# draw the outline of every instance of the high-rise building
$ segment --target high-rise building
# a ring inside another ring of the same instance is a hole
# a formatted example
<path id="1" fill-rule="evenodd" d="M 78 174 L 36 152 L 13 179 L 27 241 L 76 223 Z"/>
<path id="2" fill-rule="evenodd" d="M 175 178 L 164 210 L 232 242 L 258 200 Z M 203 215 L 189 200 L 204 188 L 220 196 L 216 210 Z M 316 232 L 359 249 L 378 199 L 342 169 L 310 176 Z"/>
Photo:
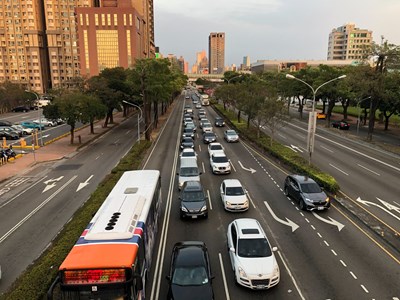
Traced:
<path id="1" fill-rule="evenodd" d="M 248 67 L 249 69 L 250 65 L 250 57 L 248 56 L 244 56 L 243 59 L 243 65 L 244 67 Z"/>
<path id="2" fill-rule="evenodd" d="M 215 33 L 210 33 L 209 38 L 209 73 L 212 74 L 221 74 L 224 72 L 225 56 L 225 33 L 219 32 L 221 33 L 217 33 L 213 32 Z"/>
<path id="3" fill-rule="evenodd" d="M 87 76 L 97 75 L 102 68 L 116 66 L 130 67 L 135 58 L 150 57 L 155 57 L 153 0 L 13 0 L 15 1 L 0 1 L 0 82 L 7 80 L 25 85 L 25 87 L 39 93 L 45 93 L 49 88 L 68 87 L 73 79 L 78 76 Z"/>
<path id="4" fill-rule="evenodd" d="M 329 35 L 328 49 L 327 60 L 358 60 L 362 59 L 368 51 L 368 46 L 372 45 L 372 31 L 365 29 L 360 29 L 355 27 L 355 24 L 349 23 L 342 26 L 332 30 L 332 31 Z"/>

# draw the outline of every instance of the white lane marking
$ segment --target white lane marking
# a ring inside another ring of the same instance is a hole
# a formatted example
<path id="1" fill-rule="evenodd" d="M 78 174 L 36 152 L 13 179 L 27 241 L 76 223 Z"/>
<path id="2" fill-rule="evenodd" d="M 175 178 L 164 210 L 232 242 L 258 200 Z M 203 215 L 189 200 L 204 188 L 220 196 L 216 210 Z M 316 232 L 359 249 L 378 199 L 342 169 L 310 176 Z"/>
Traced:
<path id="1" fill-rule="evenodd" d="M 212 209 L 212 204 L 209 190 L 207 190 L 208 197 L 210 209 L 212 210 L 213 208 Z"/>
<path id="2" fill-rule="evenodd" d="M 313 230 L 317 230 L 316 229 L 312 224 L 311 227 Z"/>
<path id="3" fill-rule="evenodd" d="M 329 165 L 339 171 L 347 176 L 350 174 L 347 173 L 335 166 L 330 163 L 329 164 Z"/>
<path id="4" fill-rule="evenodd" d="M 309 223 L 311 222 L 306 218 L 305 219 L 307 223 Z"/>
<path id="5" fill-rule="evenodd" d="M 5 241 L 6 237 L 7 238 L 20 227 L 35 214 L 49 202 L 59 193 L 66 187 L 74 180 L 78 177 L 75 175 L 57 190 L 46 199 L 33 210 L 21 220 L 5 234 L 0 238 L 0 244 Z"/>
<path id="6" fill-rule="evenodd" d="M 247 193 L 247 195 L 253 207 L 253 208 L 257 208 L 256 207 L 252 199 L 253 198 L 251 198 L 249 193 Z"/>
<path id="7" fill-rule="evenodd" d="M 203 161 L 202 163 L 203 175 L 205 172 L 205 166 Z"/>
<path id="8" fill-rule="evenodd" d="M 329 152 L 333 153 L 335 152 L 330 149 L 321 145 L 320 147 L 328 151 Z"/>
<path id="9" fill-rule="evenodd" d="M 395 204 L 400 206 L 400 204 L 395 201 L 393 201 Z"/>
<path id="10" fill-rule="evenodd" d="M 220 264 L 222 275 L 224 286 L 226 297 L 227 300 L 230 300 L 230 297 L 227 283 L 225 274 L 224 267 L 222 259 L 222 256 L 220 252 L 219 255 Z"/>
<path id="11" fill-rule="evenodd" d="M 283 138 L 283 139 L 287 139 L 287 137 L 283 136 L 285 135 L 279 134 L 277 135 Z"/>
<path id="12" fill-rule="evenodd" d="M 355 274 L 351 271 L 350 270 L 350 274 L 351 274 L 353 278 L 357 280 L 357 278 Z"/>
<path id="13" fill-rule="evenodd" d="M 324 240 L 325 245 L 328 247 L 329 247 L 329 243 L 328 242 Z"/>
<path id="14" fill-rule="evenodd" d="M 300 299 L 305 300 L 305 298 L 302 293 L 297 283 L 290 270 L 288 266 L 284 260 L 282 254 L 281 255 L 280 251 L 277 251 L 278 254 L 291 279 L 300 297 Z"/>
<path id="15" fill-rule="evenodd" d="M 303 152 L 307 152 L 309 151 L 305 148 L 301 146 L 298 146 L 298 148 L 299 148 L 303 150 L 305 151 Z"/>
<path id="16" fill-rule="evenodd" d="M 347 267 L 347 266 L 343 260 L 340 260 L 341 264 L 345 267 Z"/>
<path id="17" fill-rule="evenodd" d="M 201 149 L 201 144 L 198 145 L 199 149 L 199 152 L 203 151 Z"/>
<path id="18" fill-rule="evenodd" d="M 337 254 L 332 248 L 331 251 L 336 257 L 337 255 Z"/>
<path id="19" fill-rule="evenodd" d="M 317 232 L 317 234 L 321 239 L 322 237 L 322 235 L 321 234 Z"/>
<path id="20" fill-rule="evenodd" d="M 363 168 L 368 171 L 378 176 L 380 176 L 380 174 L 374 171 L 373 171 L 370 169 L 362 165 L 358 164 L 357 165 L 362 168 Z"/>
<path id="21" fill-rule="evenodd" d="M 364 285 L 361 285 L 361 286 L 366 293 L 370 293 L 369 292 Z"/>
<path id="22" fill-rule="evenodd" d="M 230 160 L 230 164 L 235 172 L 236 172 L 236 169 L 231 161 Z"/>

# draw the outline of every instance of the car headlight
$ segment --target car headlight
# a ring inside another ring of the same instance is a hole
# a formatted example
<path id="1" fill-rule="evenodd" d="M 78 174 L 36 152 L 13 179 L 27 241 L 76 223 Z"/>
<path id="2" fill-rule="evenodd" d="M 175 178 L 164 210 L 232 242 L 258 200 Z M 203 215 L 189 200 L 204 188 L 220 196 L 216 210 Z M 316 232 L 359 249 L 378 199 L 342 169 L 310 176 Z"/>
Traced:
<path id="1" fill-rule="evenodd" d="M 244 203 L 244 206 L 248 206 L 249 204 L 250 203 L 246 200 Z"/>
<path id="2" fill-rule="evenodd" d="M 189 212 L 188 211 L 184 206 L 181 206 L 181 210 L 185 212 Z"/>
<path id="3" fill-rule="evenodd" d="M 226 205 L 227 206 L 231 206 L 231 203 L 229 201 L 225 201 Z"/>
<path id="4" fill-rule="evenodd" d="M 247 276 L 244 270 L 240 267 L 238 267 L 238 270 L 240 277 L 245 278 L 247 278 Z"/>
<path id="5" fill-rule="evenodd" d="M 329 203 L 330 202 L 330 198 L 328 196 L 325 200 L 326 203 Z"/>
<path id="6" fill-rule="evenodd" d="M 276 264 L 274 267 L 274 269 L 272 275 L 274 277 L 275 277 L 279 276 L 280 270 L 279 271 L 279 266 Z"/>
<path id="7" fill-rule="evenodd" d="M 207 206 L 203 206 L 201 209 L 201 212 L 203 212 L 207 210 Z"/>

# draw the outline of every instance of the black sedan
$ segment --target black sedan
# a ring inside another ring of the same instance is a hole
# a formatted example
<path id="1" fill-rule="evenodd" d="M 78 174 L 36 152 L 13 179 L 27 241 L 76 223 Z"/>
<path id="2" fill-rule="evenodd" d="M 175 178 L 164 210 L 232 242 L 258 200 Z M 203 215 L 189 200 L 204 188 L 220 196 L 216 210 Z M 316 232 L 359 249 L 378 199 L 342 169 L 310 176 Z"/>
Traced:
<path id="1" fill-rule="evenodd" d="M 194 142 L 192 138 L 190 137 L 183 137 L 181 141 L 180 149 L 181 147 L 181 149 L 188 148 L 194 148 Z"/>
<path id="2" fill-rule="evenodd" d="M 286 196 L 291 197 L 296 201 L 299 202 L 299 206 L 301 210 L 322 210 L 330 208 L 330 199 L 321 188 L 314 180 L 307 176 L 297 175 L 289 175 L 286 179 L 284 185 L 284 192 Z"/>
<path id="3" fill-rule="evenodd" d="M 220 117 L 216 117 L 215 120 L 215 126 L 217 127 L 221 127 L 225 126 L 225 124 L 224 119 Z"/>
<path id="4" fill-rule="evenodd" d="M 347 122 L 342 120 L 343 121 L 336 121 L 332 122 L 332 126 L 333 128 L 337 128 L 341 130 L 349 130 L 350 126 L 351 125 Z"/>
<path id="5" fill-rule="evenodd" d="M 0 132 L 0 137 L 1 139 L 5 137 L 6 139 L 10 139 L 15 140 L 19 139 L 19 137 L 18 133 L 13 132 L 1 131 Z"/>
<path id="6" fill-rule="evenodd" d="M 216 134 L 213 132 L 205 132 L 203 135 L 203 143 L 208 144 L 216 141 Z"/>
<path id="7" fill-rule="evenodd" d="M 183 241 L 175 244 L 173 249 L 169 274 L 167 277 L 169 284 L 168 299 L 172 299 L 176 300 L 183 299 L 199 300 L 214 299 L 211 270 L 209 257 L 207 248 L 203 241 Z"/>

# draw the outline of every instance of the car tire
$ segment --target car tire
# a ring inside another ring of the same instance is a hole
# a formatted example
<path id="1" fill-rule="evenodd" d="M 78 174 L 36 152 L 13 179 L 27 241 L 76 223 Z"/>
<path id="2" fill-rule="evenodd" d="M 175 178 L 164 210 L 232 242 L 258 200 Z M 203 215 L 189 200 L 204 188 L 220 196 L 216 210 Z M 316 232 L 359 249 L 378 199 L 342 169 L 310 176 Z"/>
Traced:
<path id="1" fill-rule="evenodd" d="M 289 194 L 287 186 L 285 184 L 284 191 L 285 196 L 289 197 Z"/>
<path id="2" fill-rule="evenodd" d="M 306 205 L 303 199 L 300 199 L 299 204 L 300 209 L 304 211 L 306 210 Z"/>
<path id="3" fill-rule="evenodd" d="M 208 213 L 203 216 L 205 217 L 203 218 L 208 219 Z"/>
<path id="4" fill-rule="evenodd" d="M 235 269 L 233 269 L 234 277 L 235 285 L 239 286 L 239 284 L 237 278 Z"/>

